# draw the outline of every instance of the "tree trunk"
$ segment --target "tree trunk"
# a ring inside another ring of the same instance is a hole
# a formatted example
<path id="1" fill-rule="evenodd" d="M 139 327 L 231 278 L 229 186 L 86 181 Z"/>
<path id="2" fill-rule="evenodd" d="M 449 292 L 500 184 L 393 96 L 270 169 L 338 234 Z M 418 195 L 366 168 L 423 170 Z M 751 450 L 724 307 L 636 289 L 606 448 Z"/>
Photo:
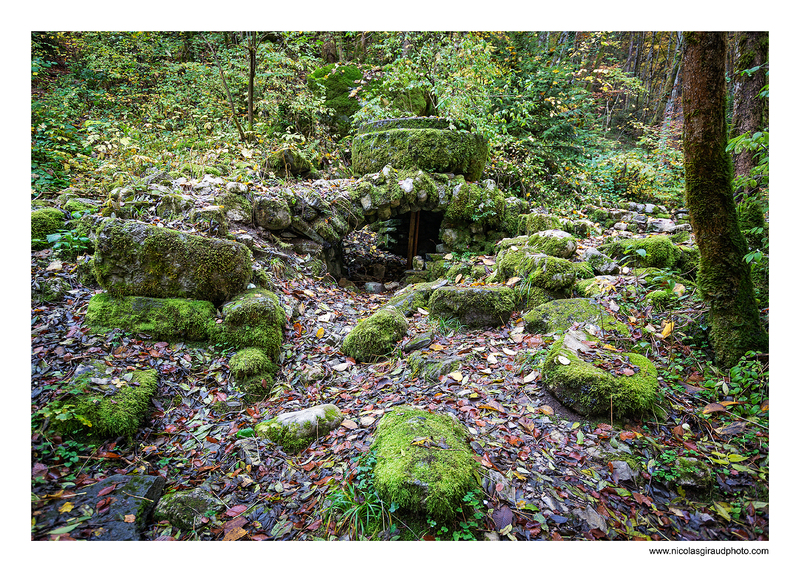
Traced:
<path id="1" fill-rule="evenodd" d="M 737 32 L 735 36 L 735 58 L 733 78 L 733 109 L 731 127 L 731 138 L 736 137 L 748 132 L 752 134 L 765 131 L 768 125 L 766 102 L 759 94 L 767 83 L 766 71 L 764 67 L 753 73 L 748 74 L 744 72 L 765 64 L 768 59 L 768 32 Z M 735 201 L 740 204 L 740 223 L 743 230 L 765 227 L 765 218 L 759 201 L 745 201 L 746 197 L 757 196 L 762 189 L 758 186 L 751 188 L 744 186 L 735 190 Z M 745 149 L 733 155 L 734 177 L 747 177 L 756 164 L 755 151 Z M 749 239 L 751 249 L 760 247 L 761 237 L 752 234 Z"/>
<path id="2" fill-rule="evenodd" d="M 236 127 L 242 142 L 247 142 L 246 136 L 236 115 L 236 110 L 234 102 L 229 89 L 227 83 L 223 70 L 215 49 L 209 40 L 201 34 L 201 36 L 209 47 L 218 69 L 223 87 L 228 99 L 232 114 L 232 118 Z"/>
<path id="3" fill-rule="evenodd" d="M 700 253 L 698 285 L 710 308 L 710 339 L 716 360 L 722 367 L 731 368 L 748 350 L 767 351 L 768 338 L 761 324 L 754 296 L 749 265 L 743 260 L 748 248 L 739 228 L 733 196 L 731 158 L 725 151 L 727 140 L 725 113 L 726 95 L 725 72 L 726 41 L 724 32 L 687 32 L 685 38 L 683 107 L 684 113 L 684 155 L 687 204 Z"/>

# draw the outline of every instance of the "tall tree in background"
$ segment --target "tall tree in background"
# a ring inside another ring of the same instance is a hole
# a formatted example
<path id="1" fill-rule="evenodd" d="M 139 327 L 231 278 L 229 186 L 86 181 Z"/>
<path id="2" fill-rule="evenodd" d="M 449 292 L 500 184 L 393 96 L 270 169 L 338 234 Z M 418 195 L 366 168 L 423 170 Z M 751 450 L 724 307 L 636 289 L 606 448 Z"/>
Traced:
<path id="1" fill-rule="evenodd" d="M 726 37 L 724 33 L 687 32 L 685 38 L 683 107 L 684 111 L 684 152 L 686 200 L 700 253 L 698 284 L 710 308 L 710 340 L 718 363 L 724 367 L 731 367 L 749 350 L 765 351 L 768 346 L 768 338 L 761 324 L 754 296 L 749 265 L 743 260 L 748 248 L 739 227 L 733 195 L 731 157 L 726 151 L 727 133 L 725 117 L 726 91 L 725 75 Z"/>
<path id="2" fill-rule="evenodd" d="M 767 83 L 766 65 L 768 58 L 769 39 L 768 32 L 737 32 L 734 38 L 735 48 L 734 72 L 732 76 L 733 111 L 731 125 L 731 138 L 749 133 L 751 137 L 758 133 L 764 133 L 768 128 L 768 118 L 767 99 L 760 96 Z M 740 204 L 739 213 L 742 230 L 765 227 L 765 219 L 759 200 L 746 201 L 747 197 L 756 197 L 763 190 L 758 180 L 752 180 L 755 186 L 744 185 L 735 191 L 736 202 Z M 750 173 L 757 165 L 756 150 L 748 147 L 743 147 L 733 154 L 734 176 L 743 180 L 750 180 Z M 751 242 L 751 247 L 758 247 L 760 240 Z"/>

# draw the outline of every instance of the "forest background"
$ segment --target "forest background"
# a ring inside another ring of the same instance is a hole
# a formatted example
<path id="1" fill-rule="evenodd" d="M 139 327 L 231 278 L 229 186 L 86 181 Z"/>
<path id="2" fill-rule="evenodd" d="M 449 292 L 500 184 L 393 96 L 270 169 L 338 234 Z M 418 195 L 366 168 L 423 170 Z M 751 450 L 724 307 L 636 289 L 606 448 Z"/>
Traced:
<path id="1" fill-rule="evenodd" d="M 775 285 L 772 295 L 775 300 L 776 308 L 784 305 L 789 294 L 785 287 L 781 288 L 781 284 L 789 284 L 792 273 L 790 269 L 778 262 L 783 259 L 782 250 L 786 249 L 791 242 L 791 238 L 783 235 L 782 231 L 792 224 L 787 219 L 794 210 L 792 206 L 794 199 L 782 196 L 777 192 L 770 206 L 773 232 L 779 232 L 772 240 L 771 255 L 776 263 L 771 265 L 771 269 L 775 274 L 773 278 Z M 522 21 L 516 18 L 509 18 L 508 11 L 495 23 L 490 17 L 487 21 L 482 15 L 479 22 L 453 22 L 454 26 L 442 18 L 434 18 L 436 27 L 440 29 L 472 29 L 479 28 L 492 29 L 527 28 L 534 27 L 539 28 L 562 29 L 596 28 L 605 27 L 619 30 L 626 29 L 636 29 L 644 26 L 644 22 L 639 22 L 638 25 L 612 19 L 605 21 L 601 27 L 590 21 L 560 21 L 541 26 L 536 22 L 520 25 Z M 770 114 L 779 119 L 772 122 L 775 128 L 770 130 L 773 137 L 779 137 L 773 145 L 773 153 L 777 152 L 778 160 L 773 162 L 772 177 L 780 188 L 788 182 L 781 174 L 781 142 L 791 131 L 792 119 L 790 114 L 783 115 L 781 102 L 783 94 L 791 93 L 790 87 L 786 85 L 785 80 L 777 74 L 772 80 L 778 82 L 773 89 L 770 101 Z M 603 77 L 604 74 L 592 74 L 591 70 L 587 69 L 575 77 L 586 85 L 595 82 L 599 85 L 599 92 L 606 100 L 609 106 L 617 105 L 621 101 L 619 96 L 620 92 L 626 92 L 624 99 L 629 106 L 630 100 L 643 96 L 642 86 L 629 81 L 620 76 Z M 524 194 L 534 190 L 543 194 L 546 199 L 548 193 L 557 193 L 559 189 L 563 189 L 565 182 L 568 186 L 571 181 L 561 181 L 562 184 L 534 189 L 533 181 L 524 181 L 524 172 L 532 172 L 531 170 L 514 172 L 514 153 L 508 153 L 509 165 L 493 165 L 499 182 L 505 182 L 508 187 L 514 188 L 520 193 Z M 626 126 L 614 125 L 614 107 L 608 107 L 609 112 L 604 119 L 606 123 L 606 128 L 619 128 L 620 134 L 632 139 L 651 137 L 654 132 L 651 125 L 659 125 L 661 121 L 654 121 L 660 113 L 657 108 L 661 98 L 649 112 L 645 112 L 638 118 L 633 114 L 634 121 Z M 22 47 L 30 44 L 29 28 L 18 34 L 12 34 L 18 52 L 23 52 L 13 58 L 15 69 L 13 77 L 19 78 L 18 82 L 24 85 L 24 78 L 30 77 L 29 61 Z M 770 329 L 773 330 L 773 340 L 785 340 L 791 337 L 790 315 L 785 315 L 780 312 L 773 312 L 774 316 Z M 17 243 L 13 237 L 19 233 L 25 234 L 25 230 L 15 225 L 4 229 L 4 243 L 9 246 L 8 251 L 12 253 L 14 269 L 18 263 L 22 266 L 22 251 L 12 246 Z M 99 29 L 110 29 L 115 27 L 111 21 L 98 26 L 86 26 L 84 22 L 73 21 L 72 25 L 64 26 L 54 21 L 38 23 L 30 28 L 53 29 L 63 28 L 78 29 L 85 29 L 95 27 Z M 785 353 L 777 349 L 772 352 L 772 367 L 777 379 L 789 379 L 786 361 Z M 766 21 L 761 26 L 759 22 L 726 22 L 720 22 L 710 28 L 739 29 L 774 29 Z M 786 45 L 785 50 L 779 34 L 771 33 L 771 39 L 778 44 L 773 44 L 770 56 L 770 66 L 779 65 L 783 53 L 790 53 L 790 48 Z M 11 348 L 10 355 L 24 356 L 27 349 L 24 336 L 19 336 L 15 326 L 4 336 L 10 336 L 16 339 L 5 347 Z M 659 18 L 659 23 L 664 29 L 692 28 L 697 29 L 710 22 L 710 18 L 704 22 L 693 22 L 693 26 L 686 26 L 684 22 L 667 20 L 666 22 Z M 318 16 L 315 21 L 303 21 L 301 26 L 316 29 L 338 28 L 336 19 L 320 21 Z M 557 130 L 564 129 L 564 125 L 551 125 L 555 129 L 547 134 L 546 130 L 537 134 L 538 144 L 545 140 L 557 141 L 565 134 Z M 13 123 L 11 132 L 30 135 L 30 127 L 24 114 L 19 114 L 19 119 Z M 12 158 L 7 165 L 24 165 L 28 160 L 27 150 L 17 150 L 12 151 L 8 156 Z M 773 421 L 777 424 L 773 433 L 774 439 L 773 445 L 781 449 L 781 416 L 779 411 L 774 414 Z M 787 474 L 782 470 L 781 459 L 776 456 L 775 461 L 775 484 L 773 491 L 781 491 L 780 481 L 782 474 Z M 348 20 L 347 24 L 341 27 L 364 29 L 372 27 L 384 28 L 377 22 L 352 22 Z M 270 27 L 278 29 L 297 29 L 301 23 L 296 20 L 290 22 L 286 22 L 282 26 L 279 20 L 262 27 Z M 13 169 L 13 183 L 16 188 L 25 185 L 21 178 L 28 176 L 24 169 Z M 26 106 L 30 104 L 30 93 L 26 92 L 25 96 L 26 100 L 23 105 L 21 90 L 13 89 L 14 103 Z M 420 24 L 412 21 L 398 21 L 392 16 L 392 28 L 399 27 L 407 27 L 413 29 Z M 21 308 L 16 308 L 12 307 L 12 323 L 19 324 L 20 330 L 23 318 Z M 781 393 L 786 390 L 780 387 L 781 383 L 776 383 L 773 388 L 776 393 L 776 398 L 773 402 L 778 404 L 788 402 L 781 400 Z M 20 456 L 28 457 L 27 442 L 14 443 L 15 451 L 19 448 Z M 188 27 L 170 19 L 164 26 L 159 23 L 158 28 L 162 29 L 179 27 L 183 29 Z M 504 134 L 503 129 L 496 125 L 478 125 L 495 131 L 495 135 L 501 140 Z M 335 167 L 337 158 L 336 149 L 332 148 L 322 153 L 330 153 L 329 159 L 331 167 Z M 519 161 L 524 161 L 525 157 L 540 156 L 527 150 L 521 150 L 516 156 Z M 202 117 L 193 117 L 188 119 L 198 127 L 206 128 Z M 597 165 L 599 173 L 603 169 L 613 169 L 620 166 L 610 163 Z M 551 104 L 555 108 L 565 102 L 558 99 L 558 94 L 553 94 Z M 237 26 L 236 22 L 230 22 L 222 26 L 215 18 L 215 26 L 223 28 L 232 28 Z M 778 510 L 775 511 L 777 527 L 774 539 L 779 539 L 780 522 Z M 576 121 L 580 121 L 580 109 L 582 104 L 578 102 L 574 108 Z M 24 377 L 27 366 L 20 358 L 20 371 L 19 376 Z M 256 126 L 266 127 L 269 123 L 257 117 Z M 224 99 L 217 111 L 222 115 L 226 114 Z M 15 196 L 12 200 L 12 209 L 17 207 L 17 199 L 21 203 L 23 199 Z M 557 172 L 564 176 L 570 169 L 553 169 L 553 173 Z M 552 167 L 544 163 L 537 166 L 542 172 Z M 23 388 L 20 392 L 20 399 L 27 399 L 26 392 Z M 669 77 L 665 75 L 660 81 L 666 85 L 669 81 Z M 319 105 L 319 102 L 307 101 L 308 106 Z M 569 166 L 568 158 L 559 156 L 567 162 L 559 167 Z M 365 116 L 369 114 L 370 110 L 368 105 L 363 112 Z M 240 88 L 246 89 L 239 78 L 237 82 Z M 134 27 L 130 21 L 126 21 L 125 27 Z M 631 162 L 635 162 L 636 156 L 630 156 Z M 786 258 L 790 260 L 791 256 L 787 251 L 783 250 L 787 254 Z M 509 179 L 505 181 L 501 180 L 504 174 Z M 28 508 L 24 503 L 23 512 L 27 512 Z M 669 184 L 659 186 L 661 188 L 669 188 Z M 20 102 L 16 101 L 16 96 L 20 96 Z M 656 200 L 666 197 L 652 197 Z M 670 46 L 665 48 L 668 55 Z M 555 59 L 558 54 L 551 54 Z M 787 377 L 784 377 L 783 372 L 787 372 Z M 20 480 L 27 477 L 20 475 Z M 19 295 L 14 291 L 11 295 Z M 667 94 L 667 89 L 661 91 Z M 605 84 L 607 90 L 602 89 Z M 778 349 L 782 345 L 779 341 Z M 786 467 L 787 473 L 791 469 Z M 28 485 L 20 483 L 23 487 Z M 415 70 L 409 70 L 410 74 Z M 590 105 L 589 101 L 584 104 Z M 428 22 L 426 18 L 426 28 Z"/>

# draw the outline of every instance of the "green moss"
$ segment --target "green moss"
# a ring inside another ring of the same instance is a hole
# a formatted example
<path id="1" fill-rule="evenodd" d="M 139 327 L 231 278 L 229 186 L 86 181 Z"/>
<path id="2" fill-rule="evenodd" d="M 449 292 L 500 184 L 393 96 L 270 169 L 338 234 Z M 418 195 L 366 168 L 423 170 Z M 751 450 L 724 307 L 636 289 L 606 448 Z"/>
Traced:
<path id="1" fill-rule="evenodd" d="M 530 213 L 525 215 L 520 215 L 519 220 L 519 225 L 517 234 L 530 236 L 540 231 L 553 229 L 562 230 L 562 225 L 558 217 L 551 215 L 540 213 Z"/>
<path id="2" fill-rule="evenodd" d="M 279 354 L 283 338 L 283 328 L 287 317 L 275 293 L 259 288 L 247 289 L 222 307 L 223 325 L 212 332 L 212 340 L 237 348 L 254 347 L 262 349 L 269 358 L 275 360 Z"/>
<path id="3" fill-rule="evenodd" d="M 505 213 L 505 196 L 497 187 L 491 186 L 487 188 L 478 184 L 466 183 L 459 183 L 455 181 L 452 198 L 445 211 L 444 220 L 453 223 L 461 223 L 478 222 L 487 226 L 500 227 Z"/>
<path id="4" fill-rule="evenodd" d="M 408 323 L 399 310 L 393 307 L 387 306 L 357 324 L 355 328 L 345 337 L 342 346 L 343 353 L 359 361 L 368 362 L 384 356 L 392 352 L 397 342 L 406 334 Z"/>
<path id="5" fill-rule="evenodd" d="M 64 226 L 64 215 L 60 210 L 50 207 L 37 210 L 31 212 L 31 250 L 41 250 L 50 246 L 46 239 L 48 235 L 55 233 Z"/>
<path id="6" fill-rule="evenodd" d="M 313 71 L 308 77 L 309 88 L 315 93 L 320 94 L 324 89 L 325 99 L 325 105 L 335 112 L 334 121 L 340 136 L 346 135 L 350 129 L 352 115 L 360 108 L 358 100 L 350 97 L 350 93 L 356 86 L 358 81 L 363 77 L 360 69 L 355 66 L 336 64 L 331 64 Z"/>
<path id="7" fill-rule="evenodd" d="M 541 231 L 529 237 L 528 244 L 535 251 L 555 257 L 568 259 L 575 253 L 577 246 L 575 239 L 570 235 L 562 236 L 543 234 L 546 231 Z"/>
<path id="8" fill-rule="evenodd" d="M 73 380 L 71 391 L 77 395 L 66 400 L 73 406 L 74 415 L 81 417 L 91 425 L 89 426 L 75 418 L 62 422 L 54 420 L 53 429 L 57 432 L 101 438 L 124 436 L 129 438 L 133 436 L 144 421 L 152 398 L 155 394 L 157 383 L 157 375 L 155 370 L 131 371 L 131 379 L 112 395 L 105 396 L 92 389 L 90 373 Z"/>
<path id="9" fill-rule="evenodd" d="M 657 373 L 654 365 L 646 357 L 632 353 L 624 354 L 639 371 L 630 376 L 621 375 L 617 376 L 582 360 L 574 352 L 563 348 L 563 338 L 553 344 L 542 367 L 546 387 L 551 390 L 561 403 L 581 414 L 592 416 L 604 416 L 609 414 L 613 403 L 614 418 L 624 418 L 639 415 L 650 410 L 655 402 L 658 386 Z M 559 360 L 559 356 L 566 358 L 566 364 Z"/>
<path id="10" fill-rule="evenodd" d="M 574 285 L 577 274 L 577 270 L 574 264 L 566 260 L 538 253 L 526 246 L 515 250 L 511 248 L 500 252 L 497 257 L 495 281 L 505 282 L 510 277 L 521 277 L 527 285 L 554 291 L 559 291 L 569 289 Z"/>
<path id="11" fill-rule="evenodd" d="M 480 178 L 488 155 L 488 147 L 485 139 L 479 135 L 468 131 L 443 129 L 394 129 L 383 131 L 362 133 L 354 137 L 352 151 L 353 169 L 358 175 L 378 171 L 384 166 L 390 163 L 395 169 L 408 168 L 417 168 L 430 172 L 463 174 L 467 180 L 474 181 Z"/>
<path id="12" fill-rule="evenodd" d="M 138 297 L 137 296 L 114 297 L 107 293 L 101 293 L 92 297 L 87 308 L 85 322 L 94 332 L 100 333 L 117 328 L 136 335 L 145 335 L 157 340 L 176 341 L 176 340 L 199 341 L 208 339 L 215 325 L 216 311 L 212 303 L 205 301 L 185 299 Z"/>
<path id="13" fill-rule="evenodd" d="M 98 283 L 114 296 L 142 296 L 176 298 L 191 298 L 210 301 L 216 305 L 223 303 L 245 287 L 252 274 L 252 256 L 248 248 L 233 241 L 212 239 L 134 221 L 124 221 L 117 219 L 106 219 L 98 226 L 93 261 Z"/>
<path id="14" fill-rule="evenodd" d="M 661 290 L 649 292 L 645 297 L 645 301 L 652 305 L 652 306 L 658 310 L 662 310 L 670 306 L 673 301 L 676 300 L 676 296 L 670 291 Z"/>
<path id="15" fill-rule="evenodd" d="M 260 348 L 248 347 L 237 352 L 228 363 L 232 377 L 237 380 L 235 385 L 245 393 L 249 402 L 256 402 L 268 395 L 274 385 L 274 376 L 277 370 L 277 366 L 270 359 Z"/>
<path id="16" fill-rule="evenodd" d="M 682 251 L 665 236 L 655 236 L 643 238 L 625 239 L 600 246 L 600 250 L 604 250 L 609 256 L 619 259 L 628 256 L 628 265 L 636 267 L 676 268 L 682 256 Z M 645 256 L 639 255 L 638 250 L 645 250 Z"/>
<path id="17" fill-rule="evenodd" d="M 432 317 L 454 318 L 467 327 L 490 327 L 501 326 L 509 320 L 512 312 L 516 309 L 519 302 L 517 292 L 507 286 L 484 286 L 482 287 L 443 287 L 436 290 L 431 296 L 429 302 L 429 310 Z"/>
<path id="18" fill-rule="evenodd" d="M 315 440 L 326 435 L 340 424 L 343 418 L 341 411 L 334 404 L 325 404 L 297 412 L 297 416 L 291 419 L 281 419 L 282 416 L 259 423 L 255 427 L 255 431 L 259 435 L 277 443 L 289 454 L 295 454 L 304 449 Z"/>
<path id="19" fill-rule="evenodd" d="M 467 433 L 463 426 L 450 416 L 407 407 L 398 407 L 387 413 L 379 424 L 372 447 L 377 459 L 374 471 L 375 488 L 385 503 L 397 503 L 399 509 L 414 513 L 424 513 L 435 519 L 449 520 L 455 517 L 462 498 L 469 491 L 478 488 L 478 465 L 469 446 Z"/>
<path id="20" fill-rule="evenodd" d="M 384 306 L 387 307 L 391 306 L 396 308 L 407 317 L 416 312 L 417 308 L 427 309 L 430 296 L 435 290 L 443 285 L 443 282 L 438 282 L 432 281 L 412 284 L 404 288 L 391 298 Z"/>
<path id="21" fill-rule="evenodd" d="M 545 333 L 568 330 L 575 322 L 582 323 L 590 323 L 605 330 L 612 330 L 626 337 L 629 333 L 626 326 L 618 321 L 590 299 L 582 298 L 572 298 L 551 301 L 537 307 L 525 313 L 522 317 L 526 331 L 533 333 Z"/>

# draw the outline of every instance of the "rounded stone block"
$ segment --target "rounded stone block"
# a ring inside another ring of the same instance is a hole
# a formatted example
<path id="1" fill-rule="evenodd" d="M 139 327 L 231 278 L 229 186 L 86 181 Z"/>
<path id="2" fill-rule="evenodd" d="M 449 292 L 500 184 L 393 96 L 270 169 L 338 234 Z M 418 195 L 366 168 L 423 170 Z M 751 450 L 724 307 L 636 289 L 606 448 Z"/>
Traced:
<path id="1" fill-rule="evenodd" d="M 359 174 L 377 172 L 390 163 L 395 169 L 419 168 L 425 171 L 462 175 L 468 180 L 475 181 L 481 176 L 488 154 L 488 145 L 484 137 L 469 130 L 469 126 L 462 122 L 453 122 L 440 118 L 404 118 L 373 122 L 362 125 L 353 141 L 352 154 L 354 171 Z"/>

